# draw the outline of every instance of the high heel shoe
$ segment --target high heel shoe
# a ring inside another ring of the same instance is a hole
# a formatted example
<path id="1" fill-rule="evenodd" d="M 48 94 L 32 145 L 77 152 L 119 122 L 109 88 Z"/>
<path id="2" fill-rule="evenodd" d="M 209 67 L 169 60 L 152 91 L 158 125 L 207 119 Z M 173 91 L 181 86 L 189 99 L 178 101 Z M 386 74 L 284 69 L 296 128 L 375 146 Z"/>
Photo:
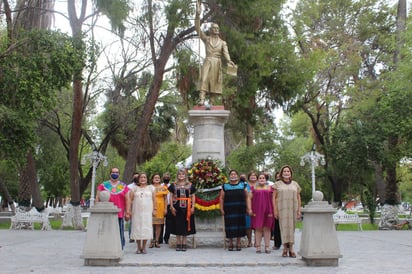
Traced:
<path id="1" fill-rule="evenodd" d="M 156 248 L 160 248 L 160 246 L 158 242 L 159 241 L 155 241 L 154 245 Z"/>
<path id="2" fill-rule="evenodd" d="M 155 243 L 154 240 L 152 240 L 149 246 L 149 248 L 153 248 Z"/>

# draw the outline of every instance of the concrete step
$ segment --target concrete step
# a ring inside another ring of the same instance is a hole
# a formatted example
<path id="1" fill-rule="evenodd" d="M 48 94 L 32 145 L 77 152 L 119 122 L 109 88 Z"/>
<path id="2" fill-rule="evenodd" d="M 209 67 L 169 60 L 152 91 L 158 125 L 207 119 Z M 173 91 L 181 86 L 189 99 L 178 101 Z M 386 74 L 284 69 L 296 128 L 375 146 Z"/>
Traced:
<path id="1" fill-rule="evenodd" d="M 225 237 L 224 231 L 201 231 L 197 231 L 196 235 L 191 235 L 187 237 L 187 244 L 188 248 L 195 248 L 212 247 L 223 248 L 225 249 L 228 245 L 228 241 Z M 169 248 L 176 248 L 176 239 L 175 235 L 171 235 L 169 242 Z M 243 237 L 241 240 L 241 244 L 242 248 L 247 247 L 247 238 Z"/>

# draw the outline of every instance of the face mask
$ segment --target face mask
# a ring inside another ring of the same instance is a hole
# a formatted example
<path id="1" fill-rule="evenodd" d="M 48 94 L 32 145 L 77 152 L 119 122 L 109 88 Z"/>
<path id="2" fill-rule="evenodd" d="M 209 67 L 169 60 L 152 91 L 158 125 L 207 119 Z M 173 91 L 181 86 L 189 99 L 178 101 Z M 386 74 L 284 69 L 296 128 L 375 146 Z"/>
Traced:
<path id="1" fill-rule="evenodd" d="M 247 180 L 245 178 L 241 177 L 240 180 L 240 182 L 245 182 Z"/>
<path id="2" fill-rule="evenodd" d="M 117 173 L 112 173 L 111 176 L 112 179 L 115 180 L 119 178 L 119 174 Z"/>
<path id="3" fill-rule="evenodd" d="M 170 181 L 170 179 L 165 179 L 162 181 L 166 184 L 168 184 Z"/>
<path id="4" fill-rule="evenodd" d="M 285 175 L 282 177 L 287 179 L 291 177 L 291 175 Z"/>

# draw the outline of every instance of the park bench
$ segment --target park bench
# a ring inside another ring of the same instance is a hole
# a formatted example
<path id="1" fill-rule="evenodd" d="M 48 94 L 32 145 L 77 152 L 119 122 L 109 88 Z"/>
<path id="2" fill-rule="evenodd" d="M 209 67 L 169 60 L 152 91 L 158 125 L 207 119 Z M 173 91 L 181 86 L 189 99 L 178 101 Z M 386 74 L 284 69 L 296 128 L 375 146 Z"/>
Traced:
<path id="1" fill-rule="evenodd" d="M 34 228 L 34 223 L 40 223 L 42 226 L 41 230 L 50 230 L 51 228 L 49 220 L 49 216 L 48 209 L 46 209 L 42 212 L 38 212 L 34 207 L 30 211 L 26 211 L 22 209 L 17 209 L 15 215 L 11 217 L 11 224 L 10 229 L 20 230 L 21 229 L 29 229 L 33 230 Z"/>
<path id="2" fill-rule="evenodd" d="M 361 219 L 358 214 L 348 214 L 342 210 L 339 209 L 333 216 L 333 220 L 337 230 L 337 228 L 339 224 L 358 224 L 358 230 L 362 231 L 362 223 Z"/>

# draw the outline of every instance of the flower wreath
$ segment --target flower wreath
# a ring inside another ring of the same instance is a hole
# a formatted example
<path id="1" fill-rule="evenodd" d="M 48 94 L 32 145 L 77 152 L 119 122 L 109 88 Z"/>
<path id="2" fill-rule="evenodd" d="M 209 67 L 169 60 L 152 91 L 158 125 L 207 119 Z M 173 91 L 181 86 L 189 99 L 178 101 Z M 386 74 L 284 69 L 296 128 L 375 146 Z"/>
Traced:
<path id="1" fill-rule="evenodd" d="M 200 160 L 193 164 L 191 169 L 188 171 L 190 180 L 195 185 L 198 190 L 196 196 L 196 200 L 195 207 L 197 212 L 197 216 L 202 217 L 208 217 L 217 216 L 220 214 L 220 210 L 219 197 L 221 186 L 228 181 L 227 177 L 224 173 L 219 161 L 205 160 Z"/>
<path id="2" fill-rule="evenodd" d="M 192 167 L 189 171 L 189 177 L 192 183 L 194 183 L 197 189 L 210 189 L 215 187 L 220 186 L 227 182 L 228 180 L 226 176 L 223 172 L 223 170 L 220 166 L 220 161 L 204 160 L 200 160 L 197 162 L 193 163 Z"/>

